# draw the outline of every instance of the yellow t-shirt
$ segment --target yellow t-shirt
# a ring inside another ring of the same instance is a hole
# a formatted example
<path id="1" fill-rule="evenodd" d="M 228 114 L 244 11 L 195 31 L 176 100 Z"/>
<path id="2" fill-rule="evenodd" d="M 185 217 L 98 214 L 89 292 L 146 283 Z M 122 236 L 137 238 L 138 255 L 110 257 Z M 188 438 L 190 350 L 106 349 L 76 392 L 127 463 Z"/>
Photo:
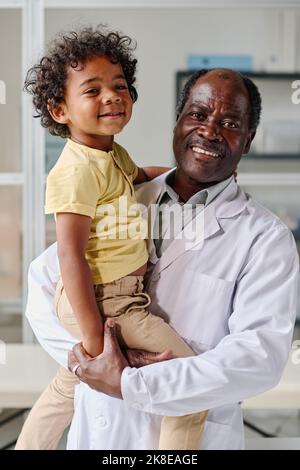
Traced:
<path id="1" fill-rule="evenodd" d="M 112 151 L 106 152 L 88 147 L 74 142 L 69 138 L 57 162 L 50 172 L 47 179 L 45 212 L 46 214 L 63 212 L 81 214 L 92 218 L 91 230 L 86 251 L 86 258 L 90 267 L 94 284 L 108 283 L 125 276 L 137 269 L 147 262 L 148 256 L 145 239 L 147 235 L 147 224 L 138 208 L 133 186 L 133 182 L 137 175 L 137 167 L 123 147 L 114 142 Z"/>

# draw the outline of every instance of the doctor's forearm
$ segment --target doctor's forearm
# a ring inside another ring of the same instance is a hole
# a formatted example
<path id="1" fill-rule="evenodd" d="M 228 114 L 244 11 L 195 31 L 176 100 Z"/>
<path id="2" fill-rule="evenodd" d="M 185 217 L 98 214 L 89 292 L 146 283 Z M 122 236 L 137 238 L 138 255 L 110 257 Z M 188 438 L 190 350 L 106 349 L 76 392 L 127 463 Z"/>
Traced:
<path id="1" fill-rule="evenodd" d="M 271 352 L 259 347 L 255 335 L 251 334 L 244 338 L 236 338 L 236 342 L 240 345 L 240 355 L 232 354 L 232 336 L 228 342 L 224 341 L 221 347 L 207 352 L 199 356 L 174 360 L 140 369 L 125 369 L 122 375 L 122 397 L 128 405 L 136 409 L 162 415 L 183 415 L 236 403 L 263 392 L 277 384 L 286 361 L 286 357 L 282 357 L 275 370 L 274 361 Z M 246 346 L 241 346 L 244 339 Z"/>

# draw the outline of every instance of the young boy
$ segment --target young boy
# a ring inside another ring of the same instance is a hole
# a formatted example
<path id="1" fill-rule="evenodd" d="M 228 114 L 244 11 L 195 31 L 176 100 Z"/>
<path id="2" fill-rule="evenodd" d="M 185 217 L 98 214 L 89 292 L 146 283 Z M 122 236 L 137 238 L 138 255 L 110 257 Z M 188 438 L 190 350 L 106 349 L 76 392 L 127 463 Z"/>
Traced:
<path id="1" fill-rule="evenodd" d="M 143 290 L 143 282 L 148 256 L 144 238 L 135 233 L 131 237 L 129 227 L 142 227 L 144 223 L 139 213 L 132 208 L 136 201 L 132 183 L 143 183 L 168 169 L 151 167 L 137 168 L 124 148 L 114 142 L 114 135 L 119 133 L 130 120 L 133 102 L 138 98 L 134 85 L 136 61 L 132 54 L 131 38 L 101 29 L 86 28 L 77 33 L 73 32 L 56 41 L 47 55 L 29 71 L 24 88 L 33 95 L 33 102 L 44 126 L 53 134 L 68 138 L 62 153 L 47 179 L 46 200 L 46 214 L 55 213 L 61 280 L 57 286 L 55 305 L 58 316 L 68 331 L 81 340 L 86 351 L 92 356 L 100 354 L 103 348 L 103 320 L 113 316 L 118 327 L 121 342 L 128 347 L 160 352 L 170 348 L 175 356 L 191 356 L 193 352 L 167 323 L 147 311 L 151 299 Z M 16 449 L 54 449 L 72 416 L 74 387 L 78 380 L 75 375 L 61 368 L 51 385 L 47 388 L 31 411 L 17 443 Z M 181 417 L 165 417 L 162 422 L 159 449 L 198 449 L 206 414 L 205 412 Z"/>

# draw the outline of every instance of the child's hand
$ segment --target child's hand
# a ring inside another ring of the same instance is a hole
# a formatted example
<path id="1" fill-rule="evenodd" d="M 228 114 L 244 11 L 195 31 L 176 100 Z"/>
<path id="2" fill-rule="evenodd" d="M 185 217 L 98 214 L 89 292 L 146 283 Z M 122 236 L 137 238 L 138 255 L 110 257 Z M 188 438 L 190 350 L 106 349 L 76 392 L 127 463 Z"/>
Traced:
<path id="1" fill-rule="evenodd" d="M 91 388 L 116 398 L 122 398 L 121 387 L 121 376 L 125 367 L 128 367 L 128 361 L 122 353 L 119 346 L 116 334 L 116 329 L 114 321 L 110 318 L 105 322 L 104 337 L 105 344 L 102 353 L 95 358 L 90 358 L 83 349 L 81 343 L 74 346 L 73 350 L 69 352 L 69 370 L 74 372 L 80 380 L 88 384 Z"/>
<path id="2" fill-rule="evenodd" d="M 156 167 L 152 166 L 154 167 L 148 167 L 138 168 L 138 173 L 136 179 L 134 180 L 134 184 L 140 184 L 151 180 L 170 170 L 172 168 L 168 167 Z"/>
<path id="3" fill-rule="evenodd" d="M 91 357 L 95 357 L 102 353 L 103 349 L 103 339 L 98 337 L 94 338 L 89 338 L 83 339 L 82 343 L 85 350 Z"/>

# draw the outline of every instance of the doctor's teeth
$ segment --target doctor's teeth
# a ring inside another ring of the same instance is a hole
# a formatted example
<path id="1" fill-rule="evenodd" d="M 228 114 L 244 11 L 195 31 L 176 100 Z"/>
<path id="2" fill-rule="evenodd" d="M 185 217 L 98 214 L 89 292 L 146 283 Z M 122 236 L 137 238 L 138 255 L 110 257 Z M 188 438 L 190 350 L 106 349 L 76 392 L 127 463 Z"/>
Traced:
<path id="1" fill-rule="evenodd" d="M 192 147 L 192 150 L 197 153 L 200 153 L 210 156 L 217 158 L 218 156 L 218 154 L 211 152 L 205 150 L 198 147 Z"/>

